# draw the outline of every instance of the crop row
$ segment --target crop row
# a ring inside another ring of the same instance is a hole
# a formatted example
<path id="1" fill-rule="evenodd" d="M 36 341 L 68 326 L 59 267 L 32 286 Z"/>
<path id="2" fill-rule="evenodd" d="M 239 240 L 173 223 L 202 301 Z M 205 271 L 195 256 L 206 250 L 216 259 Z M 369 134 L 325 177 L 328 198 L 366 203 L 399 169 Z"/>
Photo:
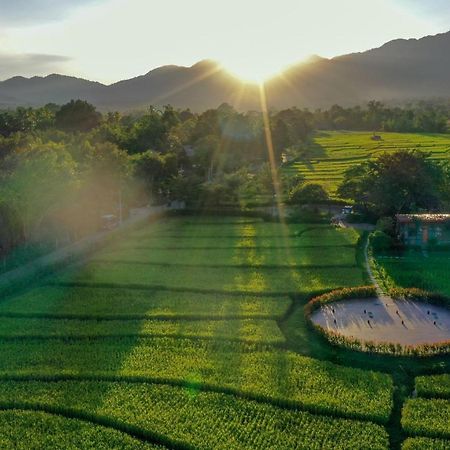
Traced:
<path id="1" fill-rule="evenodd" d="M 450 398 L 450 374 L 441 374 L 439 375 L 425 376 L 421 376 L 417 377 L 415 381 L 415 385 L 418 395 L 424 397 L 437 397 Z"/>
<path id="2" fill-rule="evenodd" d="M 362 283 L 362 271 L 351 267 L 321 268 L 309 268 L 293 269 L 279 268 L 267 270 L 255 268 L 241 268 L 231 267 L 217 268 L 189 267 L 177 267 L 176 273 L 170 266 L 160 265 L 149 265 L 100 262 L 87 264 L 83 269 L 74 273 L 68 272 L 54 278 L 54 283 L 69 283 L 73 282 L 94 285 L 125 287 L 131 286 L 156 288 L 165 287 L 180 289 L 216 290 L 224 293 L 231 292 L 257 294 L 261 293 L 286 294 L 299 291 L 304 292 L 336 288 L 346 286 L 358 285 Z"/>
<path id="3" fill-rule="evenodd" d="M 393 387 L 391 377 L 382 373 L 343 367 L 301 356 L 289 351 L 265 349 L 255 345 L 234 342 L 161 338 L 142 339 L 130 338 L 73 340 L 67 339 L 5 341 L 0 348 L 0 376 L 40 376 L 75 375 L 158 378 L 172 380 L 194 380 L 199 383 L 257 398 L 265 399 L 289 407 L 301 407 L 311 411 L 353 418 L 363 418 L 381 422 L 386 422 L 391 412 Z"/>
<path id="4" fill-rule="evenodd" d="M 0 314 L 44 315 L 50 317 L 121 318 L 135 318 L 140 319 L 156 317 L 179 317 L 183 318 L 196 317 L 213 318 L 228 317 L 280 317 L 285 313 L 291 302 L 288 296 L 274 297 L 263 297 L 248 295 L 231 295 L 194 293 L 165 290 L 147 290 L 116 288 L 102 288 L 41 286 L 4 300 L 0 302 Z"/>
<path id="5" fill-rule="evenodd" d="M 287 173 L 294 173 L 298 170 L 309 180 L 322 183 L 327 186 L 331 193 L 335 193 L 344 170 L 360 163 L 364 160 L 378 156 L 385 152 L 407 149 L 418 149 L 431 153 L 433 159 L 440 160 L 449 160 L 448 150 L 450 146 L 450 140 L 448 135 L 434 135 L 426 136 L 418 134 L 382 133 L 382 141 L 373 141 L 370 133 L 341 131 L 343 132 L 329 132 L 317 134 L 305 150 L 305 163 L 303 166 L 301 161 L 285 168 Z M 333 179 L 328 178 L 330 174 L 334 174 Z M 323 169 L 328 173 L 319 173 Z"/>
<path id="6" fill-rule="evenodd" d="M 408 434 L 413 435 L 426 436 L 445 439 L 450 439 L 450 401 L 441 399 L 431 399 L 415 398 L 407 400 L 403 408 L 402 415 L 402 425 L 404 429 Z"/>
<path id="7" fill-rule="evenodd" d="M 443 440 L 423 437 L 418 437 L 414 438 L 409 438 L 405 440 L 402 446 L 402 450 L 448 450 L 450 447 L 450 441 Z"/>
<path id="8" fill-rule="evenodd" d="M 197 320 L 193 321 L 183 320 L 129 320 L 125 321 L 115 320 L 74 320 L 54 319 L 11 318 L 0 322 L 0 339 L 26 337 L 57 337 L 72 338 L 114 336 L 159 336 L 192 337 L 219 339 L 231 339 L 272 344 L 278 344 L 284 342 L 284 338 L 275 320 L 255 320 L 251 319 L 237 320 Z"/>
<path id="9" fill-rule="evenodd" d="M 194 388 L 180 388 L 142 383 L 77 382 L 73 381 L 55 382 L 16 382 L 0 382 L 0 403 L 30 407 L 34 405 L 88 412 L 108 419 L 112 426 L 118 424 L 123 428 L 124 424 L 149 435 L 155 434 L 165 436 L 169 442 L 186 444 L 197 449 L 266 449 L 270 448 L 285 449 L 346 449 L 357 448 L 388 449 L 388 439 L 386 431 L 380 426 L 370 423 L 316 416 L 306 412 L 282 409 L 274 406 L 236 398 L 230 395 L 198 391 Z"/>
<path id="10" fill-rule="evenodd" d="M 4 410 L 0 412 L 0 446 L 1 450 L 60 449 L 107 450 L 111 449 L 132 450 L 163 450 L 165 447 L 143 442 L 117 430 L 89 423 L 77 419 L 63 417 L 38 411 Z"/>
<path id="11" fill-rule="evenodd" d="M 353 245 L 340 245 L 337 251 L 328 245 L 317 246 L 318 240 L 322 240 L 323 236 L 313 236 L 308 235 L 298 241 L 305 242 L 307 236 L 308 241 L 303 247 L 297 242 L 290 247 L 268 248 L 227 248 L 219 249 L 197 248 L 185 249 L 181 248 L 172 250 L 158 248 L 150 250 L 137 247 L 106 250 L 95 255 L 93 261 L 104 261 L 149 264 L 164 264 L 176 267 L 183 265 L 212 267 L 217 266 L 228 266 L 281 267 L 294 267 L 316 265 L 338 266 L 343 265 L 350 265 L 355 263 L 355 250 Z M 345 242 L 343 238 L 341 242 Z"/>

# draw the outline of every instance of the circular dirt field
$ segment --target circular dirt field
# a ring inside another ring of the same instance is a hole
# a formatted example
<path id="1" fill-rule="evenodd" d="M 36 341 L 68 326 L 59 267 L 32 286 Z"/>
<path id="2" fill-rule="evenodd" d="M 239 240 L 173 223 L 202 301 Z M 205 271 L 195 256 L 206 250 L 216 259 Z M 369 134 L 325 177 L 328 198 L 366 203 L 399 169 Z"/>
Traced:
<path id="1" fill-rule="evenodd" d="M 417 301 L 390 301 L 384 302 L 377 299 L 356 299 L 338 301 L 321 307 L 312 313 L 311 318 L 314 323 L 326 329 L 339 333 L 344 336 L 356 338 L 362 341 L 370 341 L 382 343 L 395 343 L 406 345 L 434 344 L 445 341 L 450 341 L 450 310 L 440 307 L 421 303 Z"/>

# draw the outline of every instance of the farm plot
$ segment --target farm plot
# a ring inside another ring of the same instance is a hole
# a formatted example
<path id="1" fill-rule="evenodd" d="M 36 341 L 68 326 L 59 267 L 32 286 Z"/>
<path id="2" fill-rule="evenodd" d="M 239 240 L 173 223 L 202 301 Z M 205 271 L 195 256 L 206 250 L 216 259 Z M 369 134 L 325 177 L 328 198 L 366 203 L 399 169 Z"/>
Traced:
<path id="1" fill-rule="evenodd" d="M 354 286 L 363 284 L 362 271 L 358 272 L 354 267 L 335 267 L 331 270 L 327 268 L 310 268 L 306 267 L 301 269 L 272 268 L 267 270 L 254 268 L 237 268 L 231 267 L 215 268 L 179 267 L 175 275 L 172 268 L 165 266 L 145 266 L 141 264 L 128 264 L 109 262 L 102 262 L 89 264 L 76 274 L 68 273 L 55 279 L 55 284 L 96 285 L 107 287 L 131 287 L 161 289 L 165 287 L 180 290 L 194 290 L 202 292 L 245 293 L 253 295 L 264 294 L 280 295 L 300 292 L 304 293 L 337 288 L 345 286 Z"/>
<path id="2" fill-rule="evenodd" d="M 305 150 L 303 157 L 285 168 L 287 173 L 295 174 L 300 173 L 310 182 L 319 183 L 325 186 L 331 194 L 335 194 L 337 187 L 344 177 L 345 170 L 368 159 L 376 157 L 383 153 L 406 149 L 415 149 L 430 153 L 432 159 L 439 160 L 448 160 L 450 156 L 450 136 L 443 134 L 431 134 L 381 133 L 382 141 L 375 141 L 371 139 L 372 133 L 363 132 L 329 131 L 325 132 L 318 132 Z"/>
<path id="3" fill-rule="evenodd" d="M 409 250 L 401 255 L 379 255 L 376 262 L 385 270 L 387 275 L 393 280 L 396 285 L 403 287 L 415 287 L 434 292 L 438 292 L 450 296 L 450 278 L 448 275 L 450 272 L 450 251 L 430 251 L 424 254 L 420 251 Z"/>
<path id="4" fill-rule="evenodd" d="M 442 374 L 441 375 L 423 376 L 416 377 L 415 384 L 418 395 L 425 397 L 437 397 L 450 398 L 450 374 Z"/>
<path id="5" fill-rule="evenodd" d="M 388 449 L 387 434 L 383 428 L 375 424 L 316 416 L 305 412 L 283 409 L 275 406 L 237 398 L 233 396 L 219 393 L 199 391 L 192 388 L 182 388 L 164 385 L 152 385 L 144 383 L 118 383 L 90 381 L 61 381 L 57 382 L 0 382 L 0 403 L 31 407 L 39 405 L 61 411 L 89 413 L 95 417 L 103 417 L 113 426 L 120 427 L 124 424 L 144 436 L 161 436 L 174 446 L 185 444 L 201 449 L 246 449 L 269 448 L 346 449 L 357 448 Z"/>
<path id="6" fill-rule="evenodd" d="M 402 425 L 406 432 L 412 435 L 426 436 L 450 440 L 450 401 L 441 399 L 430 399 L 416 398 L 407 400 L 403 408 L 402 415 Z"/>
<path id="7" fill-rule="evenodd" d="M 134 237 L 124 243 L 105 251 L 80 270 L 70 271 L 54 279 L 54 283 L 74 283 L 80 285 L 99 285 L 105 287 L 127 287 L 168 288 L 180 290 L 214 291 L 231 293 L 268 294 L 305 293 L 345 286 L 362 284 L 362 271 L 356 268 L 354 255 L 358 234 L 352 230 L 336 230 L 328 226 L 321 226 L 305 228 L 301 226 L 286 227 L 280 224 L 267 224 L 269 231 L 262 232 L 262 225 L 232 225 L 235 236 L 223 238 L 196 236 L 183 237 L 183 230 L 193 228 L 192 222 L 187 224 L 182 219 L 177 221 L 181 230 L 178 236 L 165 237 L 152 232 L 138 240 Z M 323 255 L 328 249 L 328 263 L 323 261 Z M 296 263 L 296 254 L 301 253 L 300 263 Z M 181 263 L 176 259 L 179 249 L 181 253 Z M 183 250 L 191 253 L 190 261 L 185 252 L 183 257 Z M 334 254 L 339 255 L 334 264 Z"/>
<path id="8" fill-rule="evenodd" d="M 402 446 L 402 450 L 448 450 L 450 447 L 450 441 L 448 441 L 437 439 L 420 437 L 416 438 L 409 438 L 405 440 Z"/>
<path id="9" fill-rule="evenodd" d="M 329 226 L 272 224 L 246 218 L 186 218 L 168 219 L 133 232 L 120 242 L 111 243 L 85 263 L 49 277 L 32 287 L 0 300 L 0 408 L 23 407 L 81 418 L 93 413 L 99 424 L 124 431 L 133 430 L 150 441 L 204 448 L 291 448 L 375 448 L 388 448 L 386 431 L 378 425 L 388 421 L 392 408 L 394 390 L 392 378 L 386 374 L 341 366 L 309 358 L 287 350 L 278 324 L 288 315 L 298 299 L 310 297 L 315 291 L 362 284 L 363 271 L 354 259 L 358 236 L 353 230 L 336 230 Z M 125 444 L 111 444 L 109 448 L 127 448 Z M 169 441 L 153 439 L 168 435 Z"/>
<path id="10" fill-rule="evenodd" d="M 6 317 L 11 316 L 28 317 L 71 318 L 88 319 L 92 318 L 105 319 L 118 319 L 183 318 L 226 318 L 230 317 L 253 318 L 278 318 L 282 316 L 290 305 L 292 301 L 286 296 L 275 297 L 265 296 L 240 295 L 236 296 L 217 293 L 211 294 L 166 290 L 129 289 L 125 288 L 80 287 L 41 286 L 12 297 L 6 299 L 0 303 L 0 316 Z"/>
<path id="11" fill-rule="evenodd" d="M 0 412 L 0 447 L 4 450 L 55 449 L 109 450 L 114 448 L 124 450 L 165 450 L 163 446 L 143 442 L 115 429 L 94 424 L 88 422 L 38 411 L 4 410 Z"/>
<path id="12" fill-rule="evenodd" d="M 0 376 L 89 376 L 126 377 L 173 380 L 179 382 L 186 380 L 208 385 L 270 400 L 283 404 L 303 407 L 315 412 L 332 413 L 353 418 L 364 418 L 383 423 L 388 419 L 392 405 L 392 381 L 390 376 L 374 372 L 343 367 L 305 357 L 289 352 L 239 343 L 167 338 L 137 339 L 125 338 L 109 339 L 81 339 L 23 340 L 3 342 L 0 351 Z"/>
<path id="13" fill-rule="evenodd" d="M 84 338 L 134 336 L 139 337 L 166 336 L 203 338 L 208 339 L 226 339 L 273 344 L 278 344 L 285 341 L 284 337 L 274 320 L 255 320 L 251 319 L 235 320 L 197 320 L 193 321 L 185 320 L 128 320 L 124 321 L 116 320 L 73 320 L 26 318 L 10 318 L 6 320 L 0 320 L 0 339 L 33 338 L 51 338 L 55 337 L 70 338 Z"/>

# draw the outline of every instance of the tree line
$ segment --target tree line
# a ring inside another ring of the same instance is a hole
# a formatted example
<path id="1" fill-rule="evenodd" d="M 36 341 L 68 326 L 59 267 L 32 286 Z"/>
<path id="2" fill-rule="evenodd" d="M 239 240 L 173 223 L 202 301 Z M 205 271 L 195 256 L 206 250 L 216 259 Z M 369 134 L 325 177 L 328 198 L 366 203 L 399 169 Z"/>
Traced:
<path id="1" fill-rule="evenodd" d="M 274 194 L 273 172 L 270 168 L 263 117 L 259 112 L 239 113 L 227 104 L 198 114 L 185 110 L 177 110 L 169 106 L 126 114 L 115 112 L 102 114 L 92 105 L 82 100 L 74 100 L 61 107 L 51 104 L 41 108 L 19 108 L 0 112 L 0 252 L 3 256 L 15 248 L 30 244 L 46 242 L 50 245 L 60 245 L 71 242 L 100 228 L 103 215 L 118 215 L 120 207 L 126 215 L 128 209 L 145 205 L 181 200 L 192 206 L 243 205 L 265 196 L 271 200 Z M 299 145 L 306 140 L 313 129 L 310 112 L 293 109 L 270 113 L 269 124 L 274 142 L 275 160 L 280 163 L 284 147 Z"/>
<path id="2" fill-rule="evenodd" d="M 357 106 L 346 108 L 336 105 L 326 110 L 318 110 L 314 112 L 314 124 L 318 129 L 335 130 L 372 131 L 401 132 L 445 133 L 449 130 L 450 103 L 425 101 L 403 106 L 387 106 L 377 101 L 371 101 L 365 107 Z"/>

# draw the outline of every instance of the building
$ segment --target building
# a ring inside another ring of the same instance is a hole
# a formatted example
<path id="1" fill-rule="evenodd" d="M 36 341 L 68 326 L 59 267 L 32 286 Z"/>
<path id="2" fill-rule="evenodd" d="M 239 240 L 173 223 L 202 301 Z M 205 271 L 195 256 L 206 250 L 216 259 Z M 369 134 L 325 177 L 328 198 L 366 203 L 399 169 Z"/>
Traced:
<path id="1" fill-rule="evenodd" d="M 397 234 L 399 238 L 404 244 L 414 246 L 439 245 L 450 245 L 450 214 L 436 214 L 429 213 L 425 214 L 400 214 L 396 215 L 396 224 Z"/>

